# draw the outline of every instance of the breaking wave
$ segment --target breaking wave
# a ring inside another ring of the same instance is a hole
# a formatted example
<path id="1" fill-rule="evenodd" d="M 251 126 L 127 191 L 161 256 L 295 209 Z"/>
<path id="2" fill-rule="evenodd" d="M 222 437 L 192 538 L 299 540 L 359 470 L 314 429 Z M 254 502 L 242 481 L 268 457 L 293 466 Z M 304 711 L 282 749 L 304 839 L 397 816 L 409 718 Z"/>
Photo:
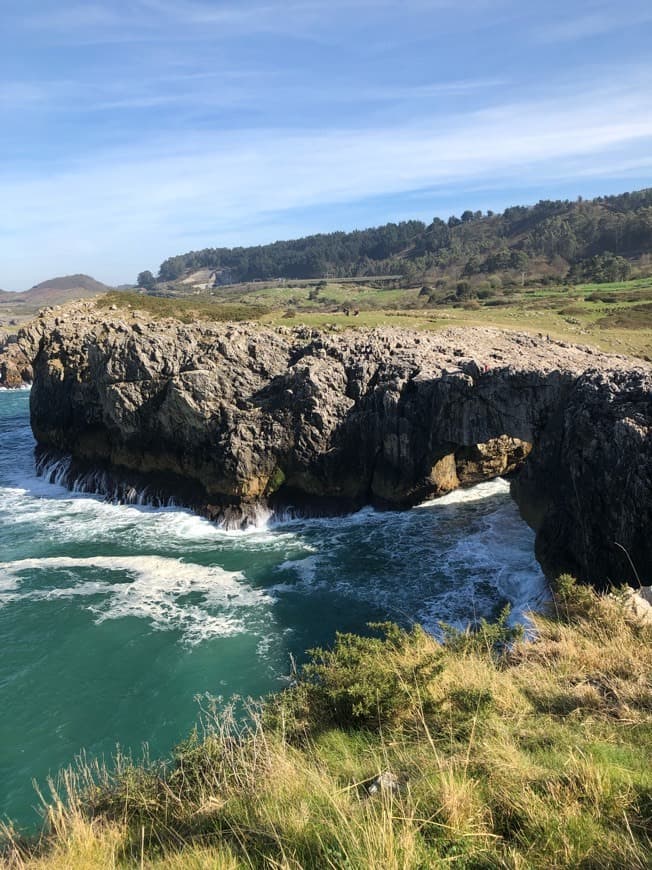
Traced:
<path id="1" fill-rule="evenodd" d="M 0 638 L 0 697 L 7 726 L 3 739 L 13 761 L 3 777 L 0 811 L 28 815 L 34 800 L 30 782 L 69 762 L 83 745 L 110 756 L 117 742 L 134 749 L 148 739 L 153 753 L 163 754 L 189 730 L 196 716 L 195 693 L 260 695 L 279 687 L 291 655 L 299 659 L 306 648 L 330 643 L 336 631 L 364 631 L 367 622 L 390 619 L 408 625 L 416 621 L 435 633 L 441 620 L 459 625 L 495 615 L 506 602 L 512 605 L 512 619 L 520 620 L 546 596 L 546 583 L 533 555 L 533 534 L 520 518 L 504 481 L 485 483 L 403 512 L 364 509 L 350 516 L 308 519 L 262 512 L 247 530 L 224 529 L 171 503 L 155 506 L 151 491 L 111 492 L 111 480 L 98 471 L 71 481 L 71 460 L 51 459 L 35 468 L 33 439 L 28 423 L 28 395 L 19 391 L 0 395 Z"/>

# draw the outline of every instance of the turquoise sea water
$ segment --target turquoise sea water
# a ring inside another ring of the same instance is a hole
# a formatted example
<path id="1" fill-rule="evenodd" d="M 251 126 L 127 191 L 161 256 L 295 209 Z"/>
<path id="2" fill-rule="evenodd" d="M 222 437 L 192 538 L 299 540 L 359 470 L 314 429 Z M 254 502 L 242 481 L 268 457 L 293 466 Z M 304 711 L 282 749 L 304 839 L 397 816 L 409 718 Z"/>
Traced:
<path id="1" fill-rule="evenodd" d="M 391 619 L 408 625 L 416 620 L 435 631 L 439 620 L 460 623 L 495 614 L 506 601 L 513 603 L 515 619 L 545 595 L 545 582 L 533 554 L 533 534 L 519 517 L 504 481 L 494 481 L 403 512 L 362 511 L 352 516 L 271 524 L 248 532 L 227 532 L 183 510 L 112 505 L 90 495 L 76 495 L 35 476 L 27 391 L 0 392 L 0 816 L 30 827 L 38 823 L 32 778 L 42 783 L 83 749 L 109 759 L 118 745 L 138 753 L 145 742 L 153 756 L 164 754 L 190 730 L 198 714 L 197 695 L 260 695 L 284 686 L 291 654 L 300 661 L 305 648 L 330 642 L 336 630 L 363 630 L 368 621 Z"/>

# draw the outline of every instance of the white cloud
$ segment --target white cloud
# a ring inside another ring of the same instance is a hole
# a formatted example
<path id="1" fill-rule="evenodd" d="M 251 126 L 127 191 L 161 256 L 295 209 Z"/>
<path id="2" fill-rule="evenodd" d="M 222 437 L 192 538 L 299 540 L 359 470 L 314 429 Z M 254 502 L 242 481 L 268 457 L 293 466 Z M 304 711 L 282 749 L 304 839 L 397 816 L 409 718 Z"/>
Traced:
<path id="1" fill-rule="evenodd" d="M 594 6 L 591 10 L 580 15 L 573 14 L 573 8 L 571 4 L 566 16 L 543 27 L 538 33 L 538 40 L 544 42 L 554 42 L 575 41 L 617 32 L 629 28 L 635 28 L 652 21 L 652 10 L 647 2 L 642 5 L 636 0 L 632 3 L 625 0 L 616 7 L 611 3 L 607 6 Z"/>
<path id="2" fill-rule="evenodd" d="M 233 2 L 203 2 L 195 0 L 120 0 L 86 3 L 60 1 L 54 9 L 47 1 L 36 2 L 36 10 L 12 16 L 14 22 L 35 31 L 41 30 L 66 41 L 80 44 L 97 42 L 116 43 L 158 39 L 165 41 L 181 39 L 183 34 L 203 37 L 213 41 L 236 35 L 274 34 L 301 37 L 322 42 L 325 28 L 330 27 L 334 36 L 345 36 L 351 28 L 369 30 L 377 21 L 394 19 L 404 26 L 411 16 L 426 16 L 431 13 L 453 12 L 456 19 L 468 29 L 477 23 L 468 13 L 508 5 L 511 0 L 465 0 L 463 15 L 456 0 L 358 0 L 261 0 Z"/>
<path id="3" fill-rule="evenodd" d="M 186 113 L 198 108 L 231 107 L 265 105 L 296 105 L 302 103 L 313 108 L 322 102 L 333 105 L 425 102 L 442 96 L 469 95 L 504 86 L 506 80 L 494 78 L 432 82 L 428 84 L 380 87 L 344 87 L 333 82 L 329 87 L 299 82 L 284 82 L 281 75 L 275 83 L 272 74 L 215 69 L 211 72 L 199 72 L 187 74 L 84 82 L 59 81 L 43 82 L 7 82 L 0 85 L 0 109 L 29 109 L 66 110 L 72 105 L 77 111 L 94 112 L 163 107 L 176 104 Z"/>
<path id="4" fill-rule="evenodd" d="M 0 82 L 0 109 L 12 109 L 16 107 L 21 107 L 27 104 L 34 104 L 42 102 L 45 100 L 50 89 L 36 83 L 4 81 L 6 82 Z"/>
<path id="5" fill-rule="evenodd" d="M 78 3 L 68 4 L 62 2 L 56 4 L 56 8 L 48 8 L 20 19 L 23 23 L 32 28 L 51 30 L 74 31 L 91 28 L 100 28 L 119 25 L 124 18 L 115 6 L 93 3 Z"/>
<path id="6" fill-rule="evenodd" d="M 357 202 L 367 197 L 389 195 L 433 186 L 461 188 L 499 179 L 537 180 L 624 174 L 625 164 L 645 166 L 652 141 L 652 92 L 642 81 L 637 88 L 598 90 L 561 101 L 516 103 L 435 122 L 357 130 L 290 131 L 267 129 L 251 132 L 191 133 L 157 141 L 145 136 L 131 147 L 96 155 L 56 174 L 0 175 L 4 208 L 0 218 L 0 258 L 4 265 L 3 284 L 14 274 L 24 273 L 25 263 L 56 260 L 61 270 L 93 269 L 86 263 L 114 261 L 112 281 L 194 245 L 220 244 L 224 233 L 233 241 L 233 226 L 265 225 L 274 233 L 274 215 L 291 210 Z"/>

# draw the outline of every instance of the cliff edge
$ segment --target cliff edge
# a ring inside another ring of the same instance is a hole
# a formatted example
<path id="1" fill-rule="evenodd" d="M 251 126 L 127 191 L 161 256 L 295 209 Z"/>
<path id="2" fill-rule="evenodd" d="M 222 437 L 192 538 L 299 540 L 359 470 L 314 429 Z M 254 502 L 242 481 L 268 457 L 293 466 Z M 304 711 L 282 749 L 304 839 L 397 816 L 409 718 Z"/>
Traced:
<path id="1" fill-rule="evenodd" d="M 486 329 L 453 329 L 432 333 L 387 328 L 327 334 L 304 327 L 267 329 L 247 324 L 184 324 L 130 311 L 101 311 L 87 302 L 45 312 L 19 336 L 20 345 L 34 362 L 31 420 L 44 468 L 53 457 L 71 455 L 64 478 L 129 499 L 139 485 L 173 497 L 212 518 L 244 523 L 262 507 L 301 506 L 312 511 L 348 510 L 367 504 L 403 506 L 510 471 L 515 473 L 512 490 L 523 514 L 536 531 L 536 554 L 549 576 L 565 569 L 594 584 L 652 579 L 652 367 L 643 363 L 525 334 Z"/>

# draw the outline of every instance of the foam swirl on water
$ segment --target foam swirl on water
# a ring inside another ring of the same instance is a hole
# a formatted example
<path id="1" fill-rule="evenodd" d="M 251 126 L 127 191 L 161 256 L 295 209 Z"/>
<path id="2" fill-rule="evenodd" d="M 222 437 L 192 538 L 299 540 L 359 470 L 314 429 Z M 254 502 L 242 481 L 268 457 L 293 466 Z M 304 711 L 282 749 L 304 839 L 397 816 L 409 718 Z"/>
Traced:
<path id="1" fill-rule="evenodd" d="M 402 512 L 376 512 L 368 507 L 351 516 L 307 519 L 261 515 L 256 528 L 228 531 L 175 506 L 153 508 L 141 493 L 125 504 L 62 487 L 68 464 L 46 466 L 46 476 L 37 476 L 28 419 L 28 394 L 0 394 L 0 641 L 0 703 L 5 717 L 4 744 L 11 762 L 3 775 L 0 812 L 28 819 L 34 802 L 30 782 L 69 762 L 82 747 L 110 756 L 117 742 L 136 749 L 146 739 L 154 755 L 165 752 L 191 728 L 197 712 L 193 697 L 198 693 L 257 695 L 279 688 L 289 668 L 289 654 L 299 659 L 306 648 L 331 643 L 336 630 L 364 631 L 367 622 L 390 619 L 408 625 L 416 620 L 436 632 L 439 620 L 460 624 L 496 614 L 507 601 L 513 605 L 513 618 L 523 620 L 526 609 L 546 595 L 545 581 L 533 555 L 533 533 L 522 522 L 504 481 L 493 481 Z"/>
<path id="2" fill-rule="evenodd" d="M 101 598 L 105 600 L 88 606 L 98 621 L 134 617 L 145 619 L 156 629 L 174 629 L 180 631 L 185 642 L 197 643 L 212 636 L 227 636 L 246 631 L 245 622 L 238 615 L 239 609 L 256 607 L 270 600 L 264 591 L 253 589 L 245 583 L 241 572 L 228 572 L 219 567 L 185 563 L 179 560 L 155 556 L 105 557 L 96 556 L 87 558 L 55 557 L 21 560 L 0 564 L 0 575 L 11 583 L 7 603 L 44 601 L 85 597 Z M 48 578 L 69 579 L 69 585 L 21 589 L 21 579 L 32 572 L 46 572 Z M 117 582 L 110 582 L 116 573 L 126 575 Z M 99 579 L 79 580 L 80 576 L 89 576 Z M 192 595 L 198 602 L 185 600 Z"/>

